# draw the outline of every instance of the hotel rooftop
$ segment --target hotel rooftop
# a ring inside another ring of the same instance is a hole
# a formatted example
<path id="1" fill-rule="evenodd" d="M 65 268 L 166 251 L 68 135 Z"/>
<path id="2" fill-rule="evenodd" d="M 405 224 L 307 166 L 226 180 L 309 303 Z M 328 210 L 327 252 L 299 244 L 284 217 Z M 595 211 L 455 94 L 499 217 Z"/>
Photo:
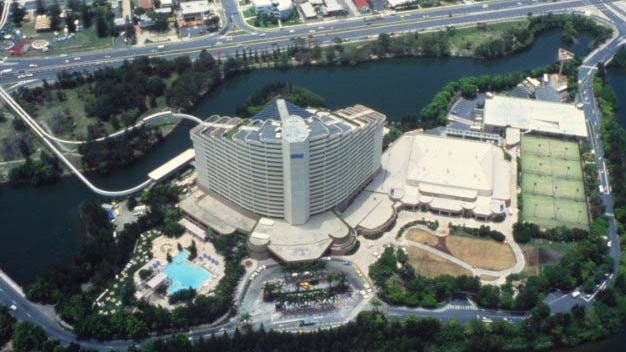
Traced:
<path id="1" fill-rule="evenodd" d="M 229 138 L 235 141 L 250 143 L 281 143 L 284 133 L 276 104 L 270 104 L 267 108 L 258 113 L 250 119 L 245 119 L 237 117 L 219 116 L 210 116 L 203 124 L 201 129 L 195 129 L 195 134 L 219 138 Z M 302 117 L 308 130 L 309 140 L 313 141 L 322 138 L 331 138 L 357 129 L 362 126 L 385 119 L 385 116 L 362 105 L 358 105 L 335 111 L 334 113 L 303 109 L 291 103 L 286 102 L 289 115 L 296 115 Z"/>

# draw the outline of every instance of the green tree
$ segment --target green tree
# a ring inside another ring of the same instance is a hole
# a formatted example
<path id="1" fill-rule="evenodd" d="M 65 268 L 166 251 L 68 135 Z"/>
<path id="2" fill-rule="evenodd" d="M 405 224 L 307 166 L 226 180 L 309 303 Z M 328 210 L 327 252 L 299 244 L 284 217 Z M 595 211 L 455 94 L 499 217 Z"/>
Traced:
<path id="1" fill-rule="evenodd" d="M 148 93 L 156 97 L 161 96 L 162 96 L 165 90 L 166 86 L 165 82 L 164 81 L 161 77 L 157 76 L 153 76 L 148 80 L 148 84 L 146 88 Z"/>
<path id="2" fill-rule="evenodd" d="M 38 15 L 43 15 L 46 11 L 45 5 L 43 0 L 36 0 L 35 3 L 35 8 L 36 6 L 35 13 Z"/>
<path id="3" fill-rule="evenodd" d="M 381 54 L 385 54 L 389 52 L 389 50 L 391 43 L 391 39 L 388 33 L 380 33 L 377 39 L 377 44 L 381 50 Z"/>
<path id="4" fill-rule="evenodd" d="M 16 323 L 16 319 L 11 316 L 7 307 L 0 306 L 0 346 L 4 346 L 11 338 L 13 333 L 14 325 Z"/>
<path id="5" fill-rule="evenodd" d="M 151 12 L 150 16 L 154 22 L 152 29 L 158 32 L 164 32 L 168 30 L 169 30 L 169 24 L 168 20 L 169 16 L 167 14 L 161 13 Z"/>
<path id="6" fill-rule="evenodd" d="M 15 326 L 12 338 L 13 344 L 13 350 L 16 352 L 22 352 L 39 351 L 42 349 L 44 342 L 48 339 L 43 329 L 39 326 L 35 326 L 28 322 L 18 322 Z"/>
<path id="7" fill-rule="evenodd" d="M 61 22 L 60 15 L 60 8 L 56 0 L 48 7 L 46 12 L 50 19 L 50 26 L 51 30 L 56 31 L 60 29 Z"/>
<path id="8" fill-rule="evenodd" d="M 96 17 L 96 27 L 97 33 L 99 38 L 107 37 L 109 33 L 108 30 L 109 30 L 107 22 L 105 16 L 100 12 L 99 12 Z"/>
<path id="9" fill-rule="evenodd" d="M 378 312 L 383 303 L 382 302 L 381 300 L 376 297 L 374 297 L 370 302 L 375 312 Z"/>
<path id="10" fill-rule="evenodd" d="M 92 24 L 92 20 L 93 14 L 92 16 L 91 8 L 87 5 L 86 0 L 82 0 L 81 4 L 80 9 L 81 18 L 83 27 L 86 29 L 90 28 Z"/>
<path id="11" fill-rule="evenodd" d="M 26 13 L 26 11 L 21 7 L 17 1 L 18 0 L 13 0 L 10 7 L 11 17 L 12 22 L 18 27 L 22 26 L 23 19 Z"/>

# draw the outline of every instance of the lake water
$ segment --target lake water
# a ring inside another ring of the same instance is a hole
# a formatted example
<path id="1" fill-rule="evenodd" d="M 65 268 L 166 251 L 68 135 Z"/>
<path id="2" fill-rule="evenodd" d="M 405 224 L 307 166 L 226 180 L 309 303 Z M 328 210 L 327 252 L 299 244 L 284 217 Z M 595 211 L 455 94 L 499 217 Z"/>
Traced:
<path id="1" fill-rule="evenodd" d="M 212 114 L 233 114 L 237 106 L 243 103 L 247 96 L 266 83 L 278 80 L 288 81 L 306 88 L 324 97 L 329 108 L 338 108 L 360 103 L 383 112 L 392 120 L 406 113 L 416 112 L 428 103 L 434 95 L 446 82 L 466 76 L 490 73 L 500 73 L 533 68 L 555 62 L 560 41 L 558 33 L 550 33 L 540 37 L 530 49 L 516 56 L 488 61 L 458 58 L 389 60 L 349 67 L 311 68 L 292 69 L 287 71 L 271 70 L 254 71 L 231 80 L 203 100 L 193 112 L 197 116 L 206 117 Z M 15 188 L 7 184 L 0 186 L 0 236 L 5 250 L 0 251 L 0 267 L 18 282 L 23 285 L 31 282 L 37 274 L 69 259 L 84 239 L 76 208 L 83 199 L 94 195 L 76 177 L 68 177 L 53 185 L 36 188 Z M 187 131 L 192 126 L 187 122 L 182 122 L 166 140 L 133 165 L 116 171 L 104 177 L 93 176 L 94 183 L 103 188 L 120 189 L 135 185 L 145 180 L 149 171 L 191 146 Z M 581 56 L 585 51 L 585 42 L 572 48 Z"/>
<path id="2" fill-rule="evenodd" d="M 365 64 L 353 67 L 308 68 L 292 69 L 287 71 L 271 70 L 256 71 L 236 78 L 223 85 L 200 103 L 193 113 L 201 118 L 213 114 L 233 114 L 237 106 L 243 103 L 247 96 L 266 83 L 278 80 L 284 80 L 304 87 L 324 97 L 329 108 L 338 108 L 359 103 L 380 111 L 393 120 L 404 114 L 417 112 L 431 100 L 434 95 L 446 82 L 468 76 L 495 73 L 504 73 L 533 68 L 555 62 L 560 41 L 558 33 L 550 33 L 540 37 L 530 49 L 516 56 L 488 61 L 455 58 L 390 60 Z M 82 200 L 93 195 L 76 177 L 68 177 L 53 185 L 36 188 L 14 188 L 9 185 L 0 185 L 0 235 L 3 249 L 0 253 L 0 267 L 20 284 L 28 284 L 40 273 L 70 259 L 84 239 L 83 229 L 76 209 Z M 134 165 L 116 171 L 105 177 L 93 176 L 94 183 L 104 188 L 119 189 L 135 185 L 145 180 L 147 173 L 191 145 L 188 137 L 189 123 L 183 122 L 170 136 Z M 609 340 L 575 349 L 579 352 L 604 351 L 620 351 L 626 344 L 626 333 Z M 621 94 L 626 108 L 626 74 L 611 74 L 616 77 L 612 82 Z M 584 55 L 587 41 L 583 41 L 571 49 L 579 55 Z"/>

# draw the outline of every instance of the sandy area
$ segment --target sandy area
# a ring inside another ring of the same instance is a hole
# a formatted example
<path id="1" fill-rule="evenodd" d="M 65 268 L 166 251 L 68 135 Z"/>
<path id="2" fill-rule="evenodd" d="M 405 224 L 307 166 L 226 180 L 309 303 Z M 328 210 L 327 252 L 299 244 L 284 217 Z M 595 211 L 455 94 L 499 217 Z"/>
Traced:
<path id="1" fill-rule="evenodd" d="M 467 263 L 481 268 L 493 270 L 502 270 L 507 269 L 515 265 L 515 258 L 510 247 L 506 244 L 490 240 L 485 240 L 477 238 L 472 238 L 457 236 L 448 236 L 446 239 L 446 246 L 450 253 L 457 258 Z"/>
<path id="2" fill-rule="evenodd" d="M 416 247 L 408 247 L 407 252 L 410 263 L 418 274 L 428 277 L 434 277 L 446 274 L 454 276 L 466 275 L 470 276 L 473 274 L 469 271 L 436 255 Z"/>

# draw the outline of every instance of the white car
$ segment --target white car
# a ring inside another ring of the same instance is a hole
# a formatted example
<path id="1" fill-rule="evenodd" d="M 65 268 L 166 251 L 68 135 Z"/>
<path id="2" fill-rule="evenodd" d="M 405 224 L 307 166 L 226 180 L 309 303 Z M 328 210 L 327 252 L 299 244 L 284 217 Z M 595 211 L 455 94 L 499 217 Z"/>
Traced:
<path id="1" fill-rule="evenodd" d="M 17 306 L 14 304 L 13 303 L 10 307 L 10 310 L 15 311 L 17 310 Z"/>
<path id="2" fill-rule="evenodd" d="M 36 64 L 29 64 L 28 66 L 31 68 L 36 68 L 39 66 Z"/>
<path id="3" fill-rule="evenodd" d="M 290 28 L 289 33 L 294 33 L 295 32 L 292 28 L 291 30 Z"/>

